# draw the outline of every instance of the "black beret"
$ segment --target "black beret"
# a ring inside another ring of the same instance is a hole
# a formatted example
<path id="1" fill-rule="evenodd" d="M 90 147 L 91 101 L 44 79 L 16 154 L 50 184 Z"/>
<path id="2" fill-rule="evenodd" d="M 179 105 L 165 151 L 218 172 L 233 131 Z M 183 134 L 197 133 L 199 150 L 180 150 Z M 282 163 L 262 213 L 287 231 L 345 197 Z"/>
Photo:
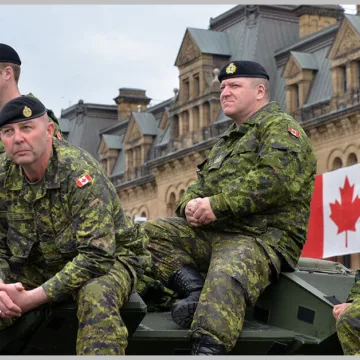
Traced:
<path id="1" fill-rule="evenodd" d="M 21 65 L 21 61 L 19 56 L 15 50 L 11 47 L 8 45 L 0 43 L 0 63 L 11 63 L 19 65 Z"/>
<path id="2" fill-rule="evenodd" d="M 46 113 L 46 109 L 44 105 L 37 99 L 31 96 L 21 96 L 11 100 L 4 105 L 0 112 L 0 128 L 5 125 L 29 120 L 40 117 Z"/>
<path id="3" fill-rule="evenodd" d="M 220 82 L 225 79 L 239 77 L 260 78 L 264 78 L 269 80 L 269 76 L 263 66 L 256 62 L 250 61 L 232 61 L 222 68 L 218 76 Z"/>

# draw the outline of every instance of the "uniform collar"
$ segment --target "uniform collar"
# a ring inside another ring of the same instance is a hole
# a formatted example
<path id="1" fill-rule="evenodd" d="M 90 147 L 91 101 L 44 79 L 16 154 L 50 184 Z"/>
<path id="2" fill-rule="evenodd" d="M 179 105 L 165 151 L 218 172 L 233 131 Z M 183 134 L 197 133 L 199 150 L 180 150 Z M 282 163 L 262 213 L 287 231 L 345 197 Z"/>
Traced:
<path id="1" fill-rule="evenodd" d="M 228 138 L 231 134 L 238 135 L 242 136 L 247 133 L 250 128 L 257 125 L 262 119 L 270 113 L 281 110 L 280 106 L 277 102 L 273 101 L 268 103 L 261 108 L 248 119 L 238 127 L 234 122 L 223 134 L 219 135 L 219 138 Z"/>

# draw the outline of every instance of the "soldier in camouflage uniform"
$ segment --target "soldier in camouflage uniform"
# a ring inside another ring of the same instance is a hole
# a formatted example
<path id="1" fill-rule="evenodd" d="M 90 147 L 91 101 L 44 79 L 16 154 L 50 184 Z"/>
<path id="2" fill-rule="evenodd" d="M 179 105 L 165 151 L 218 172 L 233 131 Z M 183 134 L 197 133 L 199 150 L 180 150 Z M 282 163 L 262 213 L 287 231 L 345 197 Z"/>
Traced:
<path id="1" fill-rule="evenodd" d="M 0 110 L 4 106 L 6 102 L 15 98 L 21 96 L 18 86 L 21 70 L 21 62 L 20 58 L 18 54 L 13 48 L 8 45 L 0 43 Z M 54 136 L 59 137 L 57 138 L 62 139 L 62 135 L 59 123 L 55 115 L 52 110 L 47 110 L 49 120 L 53 122 L 55 126 Z M 0 139 L 0 153 L 4 152 L 4 148 Z M 27 95 L 35 97 L 31 92 Z"/>
<path id="2" fill-rule="evenodd" d="M 153 257 L 155 275 L 167 286 L 183 298 L 172 307 L 172 318 L 179 325 L 190 329 L 189 335 L 193 342 L 192 355 L 216 355 L 228 353 L 235 344 L 242 329 L 246 307 L 255 305 L 259 296 L 269 284 L 277 279 L 281 270 L 293 270 L 300 256 L 306 237 L 310 204 L 316 170 L 316 160 L 312 145 L 302 128 L 293 118 L 282 111 L 276 102 L 269 102 L 269 76 L 260 64 L 248 61 L 234 61 L 220 70 L 221 94 L 220 101 L 225 114 L 235 122 L 222 134 L 204 162 L 198 166 L 198 179 L 191 184 L 182 198 L 176 211 L 178 217 L 148 221 L 143 225 L 149 237 L 148 247 Z M 205 280 L 201 275 L 202 271 L 207 273 Z"/>
<path id="3" fill-rule="evenodd" d="M 345 355 L 360 355 L 360 269 L 357 269 L 355 276 L 355 281 L 352 287 L 345 303 L 341 304 L 335 305 L 333 309 L 333 315 L 336 320 L 337 332 L 343 351 Z"/>
<path id="4" fill-rule="evenodd" d="M 0 156 L 0 328 L 4 329 L 13 323 L 22 314 L 45 303 L 58 301 L 72 295 L 79 305 L 77 313 L 79 324 L 76 354 L 92 355 L 107 354 L 121 355 L 126 350 L 128 333 L 119 313 L 120 308 L 136 285 L 137 278 L 150 263 L 150 254 L 146 248 L 147 237 L 144 231 L 135 225 L 125 216 L 114 187 L 102 171 L 95 159 L 85 151 L 53 136 L 54 124 L 49 122 L 44 105 L 38 100 L 30 96 L 22 96 L 9 101 L 0 112 L 0 133 L 6 152 Z"/>

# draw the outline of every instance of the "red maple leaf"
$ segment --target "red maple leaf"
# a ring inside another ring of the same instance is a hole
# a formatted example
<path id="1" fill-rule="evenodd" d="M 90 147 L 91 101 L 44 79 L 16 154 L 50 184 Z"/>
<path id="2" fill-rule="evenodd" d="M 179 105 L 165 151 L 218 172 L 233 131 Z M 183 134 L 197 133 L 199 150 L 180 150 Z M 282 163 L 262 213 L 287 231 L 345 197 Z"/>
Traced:
<path id="1" fill-rule="evenodd" d="M 354 188 L 355 185 L 350 186 L 349 180 L 346 176 L 343 188 L 340 188 L 340 192 L 341 198 L 342 203 L 339 203 L 336 199 L 335 203 L 330 203 L 331 214 L 330 217 L 337 226 L 338 230 L 337 235 L 344 231 L 346 235 L 345 243 L 345 247 L 348 247 L 347 231 L 356 231 L 355 225 L 357 221 L 360 216 L 360 200 L 358 196 L 353 200 Z"/>

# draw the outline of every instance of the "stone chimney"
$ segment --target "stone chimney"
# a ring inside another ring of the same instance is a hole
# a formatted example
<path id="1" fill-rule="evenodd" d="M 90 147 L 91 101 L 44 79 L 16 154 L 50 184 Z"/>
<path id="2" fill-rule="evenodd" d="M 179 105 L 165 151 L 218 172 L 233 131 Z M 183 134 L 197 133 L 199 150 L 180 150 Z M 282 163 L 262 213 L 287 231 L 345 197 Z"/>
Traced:
<path id="1" fill-rule="evenodd" d="M 341 6 L 337 5 L 300 5 L 294 10 L 299 18 L 299 37 L 303 38 L 323 29 L 329 26 L 336 24 L 338 20 L 344 16 L 344 10 Z"/>
<path id="2" fill-rule="evenodd" d="M 141 89 L 129 88 L 119 88 L 119 94 L 114 100 L 118 106 L 118 120 L 123 120 L 127 118 L 131 113 L 131 112 L 144 111 L 146 110 L 148 104 L 150 103 L 151 99 L 146 96 L 146 91 Z"/>

